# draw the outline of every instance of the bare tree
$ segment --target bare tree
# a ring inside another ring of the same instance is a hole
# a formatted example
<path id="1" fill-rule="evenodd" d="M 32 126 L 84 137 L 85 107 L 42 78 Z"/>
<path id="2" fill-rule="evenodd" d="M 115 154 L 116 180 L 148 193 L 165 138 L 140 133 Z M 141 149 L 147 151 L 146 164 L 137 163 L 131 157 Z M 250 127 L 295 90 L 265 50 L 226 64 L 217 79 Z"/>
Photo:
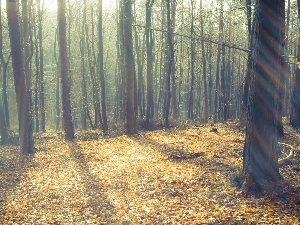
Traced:
<path id="1" fill-rule="evenodd" d="M 132 5 L 131 0 L 123 0 L 123 40 L 124 40 L 123 44 L 125 60 L 125 66 L 126 74 L 125 72 L 126 101 L 126 134 L 133 134 L 137 133 L 136 116 L 136 99 L 135 95 L 136 91 L 135 73 L 134 58 L 133 51 L 132 28 Z"/>
<path id="2" fill-rule="evenodd" d="M 294 128 L 299 129 L 300 129 L 300 65 L 299 67 L 300 59 L 300 28 L 298 28 L 298 42 L 297 57 L 297 61 L 298 65 L 295 72 L 295 78 L 293 86 L 293 91 L 291 101 L 291 108 L 290 123 Z M 300 20 L 300 0 L 297 0 L 298 14 L 298 20 Z"/>
<path id="3" fill-rule="evenodd" d="M 98 43 L 99 54 L 98 58 L 99 62 L 100 82 L 101 86 L 101 96 L 102 116 L 102 128 L 103 132 L 106 132 L 108 129 L 107 115 L 106 108 L 106 92 L 105 77 L 104 72 L 103 53 L 103 29 L 102 25 L 103 21 L 102 14 L 102 0 L 99 0 L 98 5 L 98 34 L 99 38 Z"/>
<path id="4" fill-rule="evenodd" d="M 66 140 L 73 140 L 74 138 L 74 129 L 72 119 L 71 107 L 70 94 L 70 85 L 68 64 L 69 64 L 67 53 L 68 54 L 67 46 L 66 33 L 66 15 L 65 17 L 66 4 L 65 0 L 58 0 L 57 3 L 58 5 L 57 10 L 59 43 L 59 48 L 61 68 L 62 95 L 63 120 L 64 129 L 65 135 Z"/>
<path id="5" fill-rule="evenodd" d="M 151 27 L 152 20 L 151 17 L 151 9 L 153 5 L 154 1 L 155 0 L 147 0 L 146 5 L 146 32 L 145 30 L 147 57 L 147 101 L 146 116 L 145 120 L 146 126 L 148 126 L 150 122 L 150 121 L 153 117 L 154 111 L 154 107 L 153 88 L 153 64 L 152 55 L 153 55 L 152 51 L 153 45 L 153 41 Z"/>
<path id="6" fill-rule="evenodd" d="M 170 127 L 169 120 L 170 109 L 171 95 L 171 79 L 172 67 L 174 59 L 174 48 L 172 40 L 172 30 L 171 11 L 171 0 L 167 0 L 166 2 L 167 10 L 167 21 L 168 39 L 167 37 L 168 43 L 168 51 L 169 55 L 168 60 L 168 65 L 166 77 L 166 88 L 164 106 L 164 117 L 165 127 L 168 128 Z"/>
<path id="7" fill-rule="evenodd" d="M 281 74 L 280 70 L 281 64 L 281 47 L 282 37 L 281 32 L 284 31 L 284 10 L 282 14 L 282 8 L 284 9 L 284 0 L 278 0 L 274 1 L 268 0 L 257 0 L 255 10 L 253 36 L 252 40 L 253 50 L 251 54 L 252 59 L 251 74 L 249 82 L 249 91 L 247 109 L 247 126 L 243 157 L 243 180 L 244 186 L 249 192 L 260 193 L 266 191 L 271 192 L 280 190 L 280 186 L 282 178 L 279 172 L 277 149 L 278 151 L 278 131 L 277 126 L 279 122 L 278 106 L 280 103 L 280 93 L 279 86 L 283 85 L 280 78 Z"/>
<path id="8" fill-rule="evenodd" d="M 9 33 L 11 50 L 14 79 L 15 88 L 17 105 L 19 124 L 20 147 L 22 154 L 26 155 L 33 153 L 33 142 L 32 127 L 30 111 L 30 102 L 27 89 L 26 79 L 24 69 L 24 61 L 22 55 L 22 51 L 20 31 L 19 21 L 18 14 L 18 0 L 7 0 L 6 5 L 8 21 Z"/>

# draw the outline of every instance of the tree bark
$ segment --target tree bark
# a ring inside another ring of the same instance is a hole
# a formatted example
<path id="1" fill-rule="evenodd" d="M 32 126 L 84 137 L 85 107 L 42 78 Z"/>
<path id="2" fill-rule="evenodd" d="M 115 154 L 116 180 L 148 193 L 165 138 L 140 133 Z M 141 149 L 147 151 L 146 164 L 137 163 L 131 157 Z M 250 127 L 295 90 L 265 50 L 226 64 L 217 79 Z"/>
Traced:
<path id="1" fill-rule="evenodd" d="M 278 0 L 274 1 L 268 0 L 257 0 L 255 11 L 252 44 L 253 48 L 251 69 L 252 71 L 249 81 L 249 90 L 247 109 L 247 125 L 245 142 L 243 156 L 243 181 L 245 189 L 250 192 L 257 193 L 272 192 L 277 190 L 282 178 L 279 172 L 277 151 L 278 149 L 278 134 L 277 126 L 279 122 L 278 107 L 280 99 L 280 93 L 279 86 L 282 85 L 280 77 L 281 55 L 281 30 L 284 29 L 284 18 L 280 12 L 280 7 L 284 6 L 284 0 Z"/>
<path id="2" fill-rule="evenodd" d="M 194 98 L 195 72 L 195 39 L 193 38 L 194 34 L 194 0 L 191 0 L 191 23 L 190 32 L 191 36 L 190 43 L 190 75 L 191 73 L 190 86 L 188 102 L 188 118 L 192 120 L 194 119 Z"/>
<path id="3" fill-rule="evenodd" d="M 147 60 L 147 100 L 146 117 L 145 119 L 146 127 L 150 125 L 150 121 L 153 117 L 154 112 L 154 108 L 153 87 L 153 62 L 152 58 L 153 54 L 152 52 L 153 44 L 151 26 L 151 9 L 154 2 L 154 0 L 147 0 L 146 5 L 146 29 L 145 34 L 146 40 Z"/>
<path id="4" fill-rule="evenodd" d="M 39 81 L 40 83 L 39 88 L 40 86 L 39 95 L 40 106 L 41 118 L 41 130 L 42 132 L 46 132 L 46 118 L 45 103 L 44 96 L 45 92 L 44 77 L 44 59 L 43 40 L 43 27 L 42 23 L 43 19 L 42 13 L 43 14 L 41 5 L 40 1 L 42 0 L 39 0 L 38 3 L 38 38 L 39 58 Z"/>
<path id="5" fill-rule="evenodd" d="M 20 149 L 23 155 L 33 154 L 33 142 L 32 127 L 30 111 L 30 103 L 27 89 L 26 80 L 24 69 L 24 61 L 22 57 L 22 49 L 21 42 L 20 29 L 18 15 L 18 2 L 15 0 L 7 0 L 6 5 L 8 21 L 9 33 L 11 49 L 12 61 L 13 68 L 15 89 L 16 95 L 19 124 Z"/>
<path id="6" fill-rule="evenodd" d="M 294 128 L 299 129 L 300 129 L 300 28 L 298 28 L 298 40 L 297 59 L 297 64 L 298 64 L 296 68 L 294 81 L 293 88 L 292 96 L 291 101 L 291 108 L 290 123 Z M 300 20 L 300 0 L 297 0 L 298 14 L 298 20 Z"/>
<path id="7" fill-rule="evenodd" d="M 171 97 L 171 80 L 172 66 L 174 59 L 174 48 L 172 40 L 172 33 L 171 35 L 172 30 L 171 11 L 171 0 L 167 0 L 166 2 L 167 8 L 167 20 L 168 40 L 168 65 L 166 77 L 166 88 L 164 106 L 164 115 L 165 127 L 168 128 L 170 127 L 169 122 L 170 107 Z"/>
<path id="8" fill-rule="evenodd" d="M 136 84 L 135 79 L 135 73 L 134 58 L 133 51 L 132 28 L 132 21 L 131 17 L 132 13 L 132 5 L 131 0 L 123 0 L 124 13 L 123 22 L 123 28 L 124 42 L 123 44 L 125 60 L 125 66 L 126 72 L 125 76 L 126 98 L 126 133 L 131 135 L 137 133 L 136 114 L 136 109 L 135 84 Z"/>
<path id="9" fill-rule="evenodd" d="M 0 93 L 1 96 L 0 101 L 0 110 L 1 116 L 0 120 L 1 134 L 1 144 L 4 145 L 8 143 L 9 129 L 9 114 L 8 110 L 7 89 L 7 68 L 9 60 L 5 62 L 3 54 L 3 33 L 2 14 L 2 10 L 0 7 L 0 70 L 2 73 L 2 89 Z"/>
<path id="10" fill-rule="evenodd" d="M 208 109 L 209 111 L 208 100 L 209 100 L 207 88 L 207 82 L 206 57 L 205 50 L 204 39 L 201 40 L 202 62 L 202 69 L 203 77 L 204 95 L 204 122 L 206 123 L 208 120 Z M 202 0 L 200 0 L 200 11 L 201 15 L 200 16 L 201 36 L 204 37 L 204 27 L 203 16 L 204 18 L 203 11 L 204 13 L 203 9 Z"/>
<path id="11" fill-rule="evenodd" d="M 171 80 L 172 83 L 171 84 L 172 89 L 171 91 L 172 99 L 171 97 L 172 105 L 173 120 L 178 120 L 179 118 L 179 109 L 177 99 L 177 86 L 176 69 L 176 65 L 175 58 L 176 60 L 175 54 L 176 50 L 172 50 L 174 51 L 174 60 L 172 61 Z M 171 26 L 172 42 L 174 47 L 175 39 L 175 38 L 173 34 L 175 30 L 176 24 L 176 7 L 177 5 L 176 0 L 172 0 L 171 10 L 172 26 Z"/>
<path id="12" fill-rule="evenodd" d="M 71 105 L 70 94 L 70 86 L 69 71 L 68 67 L 69 63 L 67 54 L 68 54 L 67 46 L 66 33 L 66 18 L 65 14 L 66 8 L 66 4 L 65 0 L 58 0 L 57 3 L 57 12 L 59 40 L 59 47 L 61 68 L 62 98 L 63 119 L 63 123 L 65 135 L 65 139 L 71 141 L 74 139 L 74 129 L 72 119 Z"/>
<path id="13" fill-rule="evenodd" d="M 108 129 L 107 115 L 106 104 L 106 91 L 105 78 L 104 71 L 103 52 L 103 33 L 102 20 L 103 22 L 102 13 L 102 0 L 99 0 L 98 5 L 98 37 L 99 35 L 98 46 L 99 54 L 98 58 L 99 62 L 100 82 L 101 86 L 101 96 L 102 116 L 102 128 L 103 132 L 106 132 Z"/>
<path id="14" fill-rule="evenodd" d="M 217 122 L 219 119 L 219 110 L 220 110 L 218 106 L 219 106 L 220 96 L 220 71 L 221 53 L 222 47 L 221 43 L 223 40 L 223 25 L 224 27 L 223 20 L 223 13 L 224 1 L 222 0 L 220 0 L 221 7 L 220 11 L 219 30 L 219 35 L 218 42 L 219 42 L 217 54 L 216 70 L 216 74 L 215 93 L 214 106 L 215 104 L 214 112 L 215 110 L 214 117 L 214 122 Z"/>

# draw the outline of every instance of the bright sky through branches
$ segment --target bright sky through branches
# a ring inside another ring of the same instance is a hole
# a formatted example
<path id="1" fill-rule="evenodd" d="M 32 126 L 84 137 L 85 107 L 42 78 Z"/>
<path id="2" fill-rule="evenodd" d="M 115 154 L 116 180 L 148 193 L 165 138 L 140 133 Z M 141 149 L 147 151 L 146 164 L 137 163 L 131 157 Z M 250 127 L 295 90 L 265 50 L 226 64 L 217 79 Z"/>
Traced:
<path id="1" fill-rule="evenodd" d="M 46 9 L 48 10 L 55 11 L 57 10 L 57 0 L 44 0 L 44 4 Z M 116 4 L 116 1 L 114 0 L 102 0 L 103 5 L 103 9 L 107 10 L 108 9 L 114 9 Z M 72 3 L 75 0 L 71 0 Z"/>

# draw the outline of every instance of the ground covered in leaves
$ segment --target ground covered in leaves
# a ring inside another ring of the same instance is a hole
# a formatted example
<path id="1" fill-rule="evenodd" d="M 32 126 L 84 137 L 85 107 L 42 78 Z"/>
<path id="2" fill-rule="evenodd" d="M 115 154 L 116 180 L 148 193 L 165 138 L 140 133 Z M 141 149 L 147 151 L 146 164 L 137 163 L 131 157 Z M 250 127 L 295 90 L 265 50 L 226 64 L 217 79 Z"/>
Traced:
<path id="1" fill-rule="evenodd" d="M 177 129 L 142 132 L 133 137 L 123 136 L 112 138 L 104 138 L 98 135 L 96 140 L 83 134 L 73 143 L 64 142 L 60 137 L 47 134 L 36 139 L 36 146 L 37 150 L 34 156 L 22 160 L 19 156 L 19 150 L 15 147 L 3 147 L 0 152 L 0 224 L 122 224 L 126 225 L 133 224 L 300 224 L 300 174 L 299 170 L 300 154 L 298 147 L 300 140 L 300 135 L 289 127 L 286 128 L 286 136 L 280 141 L 287 143 L 295 148 L 295 156 L 292 162 L 281 167 L 281 174 L 293 186 L 293 191 L 280 198 L 272 197 L 257 198 L 246 196 L 233 185 L 232 179 L 241 169 L 244 134 L 238 130 L 235 121 L 225 124 L 194 126 L 184 129 Z"/>

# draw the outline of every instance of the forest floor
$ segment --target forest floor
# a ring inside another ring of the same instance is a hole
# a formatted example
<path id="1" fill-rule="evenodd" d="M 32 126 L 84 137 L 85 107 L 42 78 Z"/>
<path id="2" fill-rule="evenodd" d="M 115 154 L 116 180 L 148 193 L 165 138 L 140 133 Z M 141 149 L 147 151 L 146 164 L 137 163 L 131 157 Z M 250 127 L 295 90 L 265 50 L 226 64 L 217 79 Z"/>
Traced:
<path id="1" fill-rule="evenodd" d="M 16 147 L 3 147 L 0 151 L 0 224 L 120 224 L 124 225 L 139 224 L 300 224 L 300 149 L 300 134 L 288 126 L 285 127 L 286 136 L 280 141 L 291 145 L 296 149 L 293 161 L 279 169 L 281 173 L 294 189 L 281 198 L 273 197 L 258 198 L 247 196 L 233 185 L 233 177 L 241 170 L 244 133 L 239 131 L 236 120 L 223 124 L 193 126 L 183 129 L 160 130 L 148 132 L 144 131 L 135 136 L 121 136 L 112 138 L 97 136 L 97 140 L 88 140 L 93 134 L 82 135 L 74 143 L 66 142 L 54 133 L 37 136 L 35 142 L 37 150 L 35 154 L 22 160 Z"/>

